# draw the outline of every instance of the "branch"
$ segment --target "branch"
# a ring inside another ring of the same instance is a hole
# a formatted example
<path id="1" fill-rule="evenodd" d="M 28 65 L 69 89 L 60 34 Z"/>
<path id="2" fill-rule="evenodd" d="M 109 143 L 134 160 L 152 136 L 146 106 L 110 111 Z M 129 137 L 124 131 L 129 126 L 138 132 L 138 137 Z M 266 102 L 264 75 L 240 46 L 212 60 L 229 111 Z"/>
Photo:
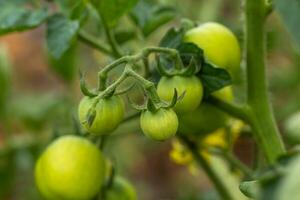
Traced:
<path id="1" fill-rule="evenodd" d="M 278 130 L 274 117 L 272 108 L 268 94 L 266 75 L 265 56 L 265 39 L 264 28 L 266 9 L 265 0 L 247 0 L 246 3 L 246 43 L 246 53 L 247 75 L 248 86 L 247 91 L 249 110 L 249 114 L 251 115 L 252 121 L 251 125 L 253 129 L 254 136 L 260 148 L 262 148 L 267 160 L 270 164 L 274 164 L 279 156 L 286 152 Z"/>
<path id="2" fill-rule="evenodd" d="M 199 154 L 197 146 L 198 145 L 194 143 L 187 138 L 183 137 L 180 137 L 181 141 L 186 145 L 193 155 L 193 157 L 195 160 L 202 168 L 206 173 L 214 185 L 219 194 L 222 199 L 227 200 L 233 200 L 233 198 L 230 194 L 229 192 L 223 184 L 217 174 L 210 165 L 201 154 Z"/>
<path id="3" fill-rule="evenodd" d="M 113 56 L 113 53 L 108 49 L 109 48 L 105 46 L 100 43 L 94 36 L 90 35 L 86 32 L 82 30 L 80 32 L 79 30 L 78 36 L 79 40 L 80 40 L 86 44 L 108 55 Z"/>
<path id="4" fill-rule="evenodd" d="M 250 116 L 249 117 L 247 110 L 248 112 L 247 107 L 243 107 L 232 104 L 213 96 L 210 96 L 209 99 L 208 103 L 209 103 L 214 106 L 229 114 L 234 117 L 241 119 L 244 121 L 248 123 L 251 121 Z"/>

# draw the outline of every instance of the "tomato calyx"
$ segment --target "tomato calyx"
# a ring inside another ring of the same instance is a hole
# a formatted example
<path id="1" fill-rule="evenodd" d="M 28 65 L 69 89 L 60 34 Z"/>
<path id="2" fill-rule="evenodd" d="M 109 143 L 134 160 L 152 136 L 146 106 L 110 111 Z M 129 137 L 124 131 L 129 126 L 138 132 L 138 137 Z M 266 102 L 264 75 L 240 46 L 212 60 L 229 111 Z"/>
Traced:
<path id="1" fill-rule="evenodd" d="M 167 69 L 162 65 L 160 57 L 156 55 L 157 71 L 158 69 L 159 74 L 162 76 L 170 77 L 178 75 L 181 76 L 192 76 L 196 74 L 200 71 L 201 66 L 198 65 L 197 60 L 194 56 L 190 57 L 187 66 L 183 67 L 182 61 L 181 64 L 178 65 L 182 65 L 180 67 L 176 67 L 171 69 Z"/>
<path id="2" fill-rule="evenodd" d="M 158 102 L 154 102 L 151 98 L 147 98 L 146 103 L 142 105 L 139 105 L 135 103 L 128 97 L 128 101 L 131 106 L 135 109 L 139 111 L 143 111 L 148 110 L 154 113 L 158 111 L 161 108 L 170 109 L 168 108 L 173 108 L 176 104 L 177 102 L 181 101 L 185 94 L 185 92 L 183 92 L 179 97 L 176 88 L 174 88 L 174 92 L 172 100 L 169 102 L 164 101 L 160 99 Z"/>

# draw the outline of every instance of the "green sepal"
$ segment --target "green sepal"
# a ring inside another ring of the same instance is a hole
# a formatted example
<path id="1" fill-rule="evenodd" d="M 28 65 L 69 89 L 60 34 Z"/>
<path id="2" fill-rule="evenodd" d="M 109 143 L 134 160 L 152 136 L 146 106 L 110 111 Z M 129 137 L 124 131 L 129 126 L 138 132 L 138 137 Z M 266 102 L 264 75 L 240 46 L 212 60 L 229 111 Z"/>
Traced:
<path id="1" fill-rule="evenodd" d="M 134 83 L 125 88 L 117 91 L 113 94 L 115 95 L 121 95 L 126 93 L 136 86 L 136 84 Z"/>
<path id="2" fill-rule="evenodd" d="M 130 96 L 127 96 L 128 102 L 130 106 L 134 109 L 138 111 L 142 111 L 147 109 L 146 105 L 145 104 L 141 105 L 139 105 L 133 102 L 129 97 Z"/>
<path id="3" fill-rule="evenodd" d="M 155 104 L 150 98 L 148 98 L 147 103 L 147 110 L 148 110 L 153 113 L 154 113 L 159 109 Z"/>
<path id="4" fill-rule="evenodd" d="M 185 76 L 192 76 L 199 72 L 200 71 L 200 67 L 197 64 L 197 62 L 195 58 L 193 56 L 190 60 L 189 65 L 180 72 L 180 75 Z"/>
<path id="5" fill-rule="evenodd" d="M 160 75 L 163 76 L 170 77 L 173 75 L 166 69 L 164 68 L 166 67 L 163 67 L 159 56 L 157 55 L 155 55 L 155 57 L 157 65 L 157 69 Z"/>
<path id="6" fill-rule="evenodd" d="M 88 112 L 86 120 L 88 127 L 91 127 L 95 119 L 97 113 L 94 107 L 93 108 L 92 106 Z"/>
<path id="7" fill-rule="evenodd" d="M 91 97 L 95 97 L 98 95 L 94 93 L 89 90 L 86 85 L 84 74 L 80 71 L 79 73 L 80 75 L 80 86 L 81 92 L 86 96 Z"/>

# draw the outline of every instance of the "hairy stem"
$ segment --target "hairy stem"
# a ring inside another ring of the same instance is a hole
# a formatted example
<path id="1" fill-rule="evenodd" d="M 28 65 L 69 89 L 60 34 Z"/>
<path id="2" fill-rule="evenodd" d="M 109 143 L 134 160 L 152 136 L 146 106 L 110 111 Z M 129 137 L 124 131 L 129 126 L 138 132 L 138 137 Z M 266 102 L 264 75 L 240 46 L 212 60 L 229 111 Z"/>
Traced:
<path id="1" fill-rule="evenodd" d="M 264 25 L 266 17 L 266 9 L 265 0 L 246 0 L 246 60 L 247 66 L 248 96 L 248 104 L 250 108 L 252 121 L 250 124 L 253 129 L 254 135 L 260 147 L 263 151 L 269 164 L 274 164 L 278 157 L 285 152 L 284 146 L 274 119 L 273 113 L 268 94 L 266 77 L 265 58 L 265 44 Z"/>

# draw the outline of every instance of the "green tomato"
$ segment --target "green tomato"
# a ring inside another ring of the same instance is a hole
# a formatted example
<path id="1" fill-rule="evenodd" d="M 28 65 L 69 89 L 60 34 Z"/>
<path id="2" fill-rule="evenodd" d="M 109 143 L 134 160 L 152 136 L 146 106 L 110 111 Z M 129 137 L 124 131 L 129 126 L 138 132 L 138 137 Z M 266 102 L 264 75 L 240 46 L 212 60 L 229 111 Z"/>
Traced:
<path id="1" fill-rule="evenodd" d="M 124 109 L 125 111 L 123 100 L 118 96 L 113 96 L 109 98 L 100 99 L 96 106 L 95 111 L 96 109 L 96 116 L 91 126 L 88 126 L 86 119 L 89 111 L 95 100 L 94 98 L 86 97 L 83 98 L 80 103 L 78 111 L 79 119 L 83 127 L 90 133 L 100 135 L 108 134 L 115 130 L 118 126 L 122 120 L 124 116 Z"/>
<path id="2" fill-rule="evenodd" d="M 152 139 L 162 141 L 167 139 L 175 135 L 177 131 L 178 127 L 178 119 L 176 113 L 171 109 L 161 108 L 155 112 L 152 112 L 148 110 L 142 112 L 140 119 L 140 125 L 143 132 L 146 136 Z"/>
<path id="3" fill-rule="evenodd" d="M 294 114 L 285 121 L 284 125 L 286 133 L 286 136 L 290 143 L 295 144 L 299 144 L 300 142 L 300 112 L 297 112 Z"/>
<path id="4" fill-rule="evenodd" d="M 212 132 L 226 125 L 230 117 L 225 113 L 212 105 L 208 104 L 209 103 L 202 102 L 200 106 L 196 110 L 186 113 L 180 114 L 178 115 L 179 123 L 179 132 L 185 134 L 204 135 Z M 226 101 L 232 101 L 233 96 L 231 87 L 226 87 L 212 94 L 213 95 Z"/>
<path id="5" fill-rule="evenodd" d="M 121 177 L 117 176 L 118 177 L 114 177 L 113 183 L 111 187 L 106 191 L 106 200 L 136 200 L 137 198 L 136 192 L 134 188 L 128 181 Z"/>
<path id="6" fill-rule="evenodd" d="M 159 82 L 157 87 L 157 91 L 160 98 L 167 101 L 171 101 L 173 97 L 174 93 L 174 89 L 175 87 L 177 91 L 180 96 L 183 92 L 185 92 L 184 98 L 177 102 L 174 108 L 175 112 L 181 113 L 188 112 L 194 110 L 200 105 L 203 95 L 203 88 L 200 79 L 195 76 L 188 77 L 182 76 L 180 76 L 176 75 L 178 76 L 166 77 L 162 77 Z"/>
<path id="7" fill-rule="evenodd" d="M 36 184 L 39 190 L 44 197 L 49 200 L 88 200 L 95 196 L 99 191 L 105 179 L 105 162 L 102 154 L 95 145 L 88 140 L 77 136 L 64 136 L 51 143 L 42 155 L 38 160 L 35 167 L 35 174 Z"/>
<path id="8" fill-rule="evenodd" d="M 198 47 L 204 50 L 204 54 L 207 60 L 212 63 L 222 68 L 226 68 L 232 75 L 236 74 L 239 71 L 241 58 L 241 52 L 239 44 L 237 39 L 233 33 L 226 27 L 220 24 L 213 22 L 208 22 L 190 30 L 185 34 L 184 41 L 189 42 L 195 43 Z"/>

